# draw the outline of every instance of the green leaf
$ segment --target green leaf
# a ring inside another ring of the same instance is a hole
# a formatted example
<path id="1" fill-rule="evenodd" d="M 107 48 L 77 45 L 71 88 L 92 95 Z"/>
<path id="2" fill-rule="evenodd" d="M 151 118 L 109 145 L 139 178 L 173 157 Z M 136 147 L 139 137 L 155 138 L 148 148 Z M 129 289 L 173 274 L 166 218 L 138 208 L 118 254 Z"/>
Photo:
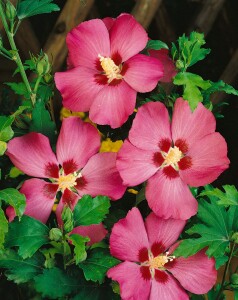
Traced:
<path id="1" fill-rule="evenodd" d="M 200 89 L 204 90 L 208 89 L 211 85 L 209 81 L 205 81 L 201 76 L 191 73 L 187 72 L 180 72 L 174 77 L 174 81 L 173 81 L 175 85 L 183 85 L 184 87 L 183 98 L 187 100 L 188 100 L 190 107 L 192 111 L 196 109 L 198 103 L 203 101 L 203 97 Z"/>
<path id="2" fill-rule="evenodd" d="M 207 293 L 207 296 L 208 300 L 213 300 L 218 298 L 216 297 L 220 294 L 219 293 L 221 286 L 222 285 L 218 284 L 216 286 Z M 226 298 L 223 292 L 222 292 L 219 298 L 219 300 L 225 300 Z"/>
<path id="3" fill-rule="evenodd" d="M 24 259 L 30 257 L 43 245 L 49 243 L 48 234 L 49 236 L 49 230 L 47 226 L 39 221 L 35 219 L 28 216 L 24 215 L 20 222 L 18 219 L 14 219 L 14 221 L 9 224 L 9 231 L 6 237 L 6 246 L 10 247 L 19 246 L 18 254 L 24 258 Z"/>
<path id="4" fill-rule="evenodd" d="M 110 286 L 106 285 L 93 285 L 90 281 L 90 285 L 88 285 L 84 284 L 79 290 L 77 293 L 77 295 L 72 298 L 69 299 L 71 300 L 119 300 L 121 299 L 120 296 L 114 293 L 113 292 Z"/>
<path id="5" fill-rule="evenodd" d="M 231 86 L 225 83 L 225 82 L 221 80 L 217 82 L 214 82 L 210 81 L 211 86 L 207 89 L 204 91 L 202 91 L 203 96 L 205 101 L 210 101 L 210 95 L 216 92 L 224 92 L 228 94 L 232 94 L 238 96 L 238 91 Z"/>
<path id="6" fill-rule="evenodd" d="M 78 279 L 71 276 L 62 270 L 58 268 L 53 268 L 49 269 L 45 269 L 42 274 L 39 275 L 34 278 L 35 284 L 35 288 L 37 292 L 41 293 L 43 297 L 48 297 L 51 299 L 58 299 L 67 295 L 71 294 L 76 289 L 78 284 L 77 280 Z"/>
<path id="7" fill-rule="evenodd" d="M 187 257 L 192 255 L 196 253 L 203 248 L 208 247 L 206 252 L 209 257 L 213 256 L 217 259 L 216 268 L 220 267 L 226 260 L 223 256 L 226 256 L 226 252 L 230 244 L 232 233 L 238 231 L 238 226 L 237 222 L 238 216 L 238 211 L 237 207 L 232 207 L 228 210 L 221 206 L 217 206 L 217 201 L 211 198 L 210 199 L 210 203 L 204 200 L 205 199 L 200 199 L 197 217 L 197 223 L 185 232 L 191 235 L 197 234 L 200 237 L 194 238 L 190 238 L 182 241 L 179 246 L 174 253 L 175 256 L 180 256 Z"/>
<path id="8" fill-rule="evenodd" d="M 77 264 L 85 260 L 87 256 L 87 253 L 85 248 L 88 241 L 90 241 L 91 240 L 87 237 L 80 236 L 79 234 L 71 234 L 69 238 L 69 239 L 75 247 L 74 248 L 75 257 L 76 263 Z"/>
<path id="9" fill-rule="evenodd" d="M 42 255 L 38 253 L 38 254 L 28 259 L 23 260 L 15 251 L 8 249 L 4 249 L 6 250 L 0 250 L 0 268 L 8 269 L 5 272 L 6 277 L 7 275 L 8 280 L 11 280 L 18 284 L 27 282 L 29 281 L 37 275 L 41 273 L 43 269 L 43 264 L 44 260 Z"/>
<path id="10" fill-rule="evenodd" d="M 223 188 L 225 191 L 226 192 L 222 192 L 220 189 L 216 188 L 215 188 L 211 190 L 206 190 L 201 193 L 200 192 L 200 196 L 210 196 L 214 197 L 218 199 L 217 203 L 220 205 L 228 206 L 230 205 L 234 205 L 238 206 L 238 192 L 235 186 L 233 185 L 224 185 Z"/>
<path id="11" fill-rule="evenodd" d="M 12 138 L 14 134 L 14 132 L 11 127 L 12 126 L 9 126 L 0 131 L 0 141 L 6 142 Z"/>
<path id="12" fill-rule="evenodd" d="M 4 247 L 3 246 L 5 239 L 5 235 L 8 231 L 8 222 L 5 216 L 4 212 L 1 208 L 0 206 L 0 249 Z"/>
<path id="13" fill-rule="evenodd" d="M 32 112 L 32 120 L 30 126 L 30 131 L 32 132 L 36 132 L 41 133 L 47 136 L 52 140 L 56 139 L 55 138 L 56 127 L 54 122 L 52 121 L 49 113 L 48 110 L 46 110 L 44 102 L 40 100 L 38 100 L 35 105 Z"/>
<path id="14" fill-rule="evenodd" d="M 17 95 L 26 96 L 24 97 L 29 98 L 29 93 L 27 89 L 25 84 L 23 82 L 17 83 L 14 82 L 12 83 L 9 82 L 4 84 L 8 85 Z"/>
<path id="15" fill-rule="evenodd" d="M 0 200 L 2 200 L 6 203 L 13 207 L 17 216 L 20 217 L 23 215 L 25 209 L 26 203 L 26 199 L 24 195 L 22 194 L 17 190 L 13 188 L 6 188 L 8 189 L 1 190 L 0 193 Z"/>
<path id="16" fill-rule="evenodd" d="M 10 116 L 8 117 L 4 116 L 0 116 L 0 131 L 2 131 L 6 128 L 9 127 L 13 122 L 14 120 L 15 119 Z"/>
<path id="17" fill-rule="evenodd" d="M 110 205 L 110 201 L 108 197 L 104 196 L 98 196 L 94 198 L 93 198 L 89 195 L 84 195 L 77 204 L 73 212 L 74 222 L 75 220 L 75 226 L 85 225 L 98 224 L 103 221 L 105 217 L 109 212 Z"/>
<path id="18" fill-rule="evenodd" d="M 0 156 L 4 155 L 4 154 L 7 149 L 7 143 L 2 141 L 0 141 Z"/>
<path id="19" fill-rule="evenodd" d="M 160 50 L 161 49 L 169 49 L 167 44 L 159 40 L 150 40 L 147 42 L 146 49 Z"/>
<path id="20" fill-rule="evenodd" d="M 24 0 L 20 2 L 17 7 L 17 17 L 21 20 L 32 16 L 46 13 L 50 13 L 54 11 L 58 11 L 61 9 L 55 4 L 51 2 L 54 0 L 33 0 L 35 1 L 29 0 Z"/>
<path id="21" fill-rule="evenodd" d="M 108 250 L 106 249 L 98 248 L 92 250 L 87 259 L 83 262 L 79 264 L 79 267 L 83 270 L 86 280 L 90 280 L 96 282 L 102 283 L 108 270 L 119 263 L 120 261 L 111 256 Z"/>

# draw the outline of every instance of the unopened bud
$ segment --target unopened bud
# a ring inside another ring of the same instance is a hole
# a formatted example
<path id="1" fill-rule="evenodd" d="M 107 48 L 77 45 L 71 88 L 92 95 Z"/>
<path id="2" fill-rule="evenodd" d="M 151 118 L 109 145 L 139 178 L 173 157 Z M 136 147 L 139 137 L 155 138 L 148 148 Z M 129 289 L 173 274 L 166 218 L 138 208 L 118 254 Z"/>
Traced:
<path id="1" fill-rule="evenodd" d="M 56 228 L 52 228 L 49 233 L 49 236 L 50 240 L 58 242 L 56 241 L 59 241 L 62 237 L 62 233 L 60 229 Z"/>
<path id="2" fill-rule="evenodd" d="M 176 68 L 178 69 L 182 69 L 186 66 L 184 64 L 181 60 L 177 60 L 176 63 Z"/>
<path id="3" fill-rule="evenodd" d="M 232 235 L 231 240 L 235 242 L 234 243 L 238 244 L 238 232 L 236 232 Z"/>
<path id="4" fill-rule="evenodd" d="M 62 219 L 64 224 L 64 228 L 65 232 L 67 232 L 68 233 L 72 231 L 74 227 L 73 214 L 71 210 L 68 206 L 65 206 L 62 213 Z"/>
<path id="5" fill-rule="evenodd" d="M 38 74 L 40 75 L 44 75 L 50 72 L 51 66 L 50 62 L 49 64 L 48 55 L 45 53 L 44 52 L 40 58 L 39 56 L 39 58 L 36 65 L 36 69 Z"/>
<path id="6" fill-rule="evenodd" d="M 9 1 L 6 4 L 6 15 L 7 19 L 11 21 L 15 19 L 16 15 L 16 10 L 13 4 Z"/>

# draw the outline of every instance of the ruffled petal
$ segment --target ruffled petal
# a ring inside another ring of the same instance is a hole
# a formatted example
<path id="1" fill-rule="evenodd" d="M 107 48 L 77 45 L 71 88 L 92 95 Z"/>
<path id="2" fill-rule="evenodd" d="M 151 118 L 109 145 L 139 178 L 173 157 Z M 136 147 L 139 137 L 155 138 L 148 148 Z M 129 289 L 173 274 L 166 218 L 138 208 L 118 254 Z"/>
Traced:
<path id="1" fill-rule="evenodd" d="M 212 182 L 225 170 L 229 167 L 229 160 L 227 156 L 227 145 L 225 140 L 219 133 L 215 132 L 202 138 L 200 141 L 189 150 L 187 154 L 191 157 L 191 167 L 180 171 L 180 175 L 183 181 L 192 186 L 202 186 L 208 184 Z"/>
<path id="2" fill-rule="evenodd" d="M 129 211 L 126 217 L 118 221 L 113 227 L 112 232 L 110 238 L 110 248 L 111 254 L 121 260 L 133 261 L 137 262 L 141 260 L 139 256 L 142 249 L 149 249 L 149 244 L 143 220 L 141 214 L 137 208 L 133 208 L 133 209 Z"/>
<path id="3" fill-rule="evenodd" d="M 45 178 L 54 177 L 58 178 L 58 163 L 54 153 L 53 152 L 50 145 L 49 140 L 47 137 L 39 133 L 32 132 L 23 136 L 14 138 L 8 143 L 8 147 L 7 154 L 15 166 L 26 174 L 32 176 Z"/>
<path id="4" fill-rule="evenodd" d="M 57 72 L 55 75 L 55 81 L 57 89 L 59 90 L 63 98 L 63 106 L 71 110 L 84 112 L 89 110 L 96 96 L 100 91 L 103 87 L 103 85 L 98 84 L 96 80 L 96 71 L 83 67 L 79 66 L 64 72 Z"/>
<path id="5" fill-rule="evenodd" d="M 172 119 L 172 137 L 175 144 L 178 139 L 183 140 L 187 143 L 189 150 L 191 146 L 196 144 L 200 139 L 209 134 L 215 132 L 216 123 L 215 118 L 211 111 L 205 108 L 203 104 L 199 103 L 197 107 L 193 113 L 187 101 L 183 100 L 182 98 L 178 98 L 175 103 L 173 116 Z"/>
<path id="6" fill-rule="evenodd" d="M 143 150 L 139 149 L 131 144 L 127 139 L 118 153 L 117 160 L 117 167 L 123 180 L 123 184 L 130 186 L 134 186 L 139 184 L 145 181 L 156 173 L 159 168 L 159 166 L 155 163 L 154 158 L 154 152 L 149 150 Z"/>
<path id="7" fill-rule="evenodd" d="M 169 116 L 168 112 L 166 108 L 162 103 L 158 102 L 151 102 L 146 104 L 139 108 L 133 123 L 132 127 L 129 133 L 129 139 L 131 143 L 141 149 L 158 151 L 160 149 L 160 145 L 161 141 L 167 140 L 171 141 L 171 132 L 170 127 Z"/>
<path id="8" fill-rule="evenodd" d="M 120 292 L 122 300 L 148 300 L 149 298 L 151 283 L 151 281 L 143 279 L 142 274 L 140 271 L 140 266 L 134 263 L 130 262 L 124 262 L 112 268 L 107 272 L 107 276 L 113 280 L 118 281 L 120 286 Z M 167 300 L 166 298 L 156 298 L 163 300 L 161 299 Z"/>
<path id="9" fill-rule="evenodd" d="M 163 246 L 164 250 L 167 250 L 179 237 L 186 223 L 187 222 L 183 220 L 169 219 L 165 220 L 157 216 L 153 213 L 150 213 L 150 214 L 146 219 L 145 223 L 146 229 L 148 235 L 150 246 L 156 245 L 157 244 L 161 246 Z"/>
<path id="10" fill-rule="evenodd" d="M 206 255 L 204 249 L 196 254 L 187 258 L 180 257 L 174 260 L 174 263 L 169 266 L 168 264 L 168 269 L 175 277 L 185 289 L 193 293 L 198 294 L 205 294 L 213 287 L 216 282 L 217 276 L 217 272 L 215 268 L 215 262 L 213 258 L 209 259 Z"/>
<path id="11" fill-rule="evenodd" d="M 103 125 L 109 125 L 113 128 L 119 127 L 127 121 L 128 117 L 132 114 L 135 107 L 136 99 L 136 91 L 129 86 L 126 82 L 122 80 L 121 82 L 116 85 L 102 85 L 103 89 L 96 95 L 93 103 L 90 109 L 89 116 L 92 121 L 98 124 Z"/>
<path id="12" fill-rule="evenodd" d="M 69 60 L 71 65 L 75 67 L 80 66 L 89 67 L 87 68 L 96 69 L 96 64 L 98 60 L 98 55 L 109 57 L 110 55 L 110 45 L 109 34 L 107 29 L 103 21 L 99 19 L 92 20 L 86 21 L 80 24 L 71 31 L 67 36 L 66 40 L 69 51 Z"/>
<path id="13" fill-rule="evenodd" d="M 127 60 L 133 56 L 137 54 L 144 49 L 147 43 L 148 39 L 147 34 L 145 30 L 135 19 L 132 15 L 126 14 L 122 14 L 115 20 L 110 32 L 111 50 L 111 54 L 113 55 L 118 53 L 121 57 L 123 62 Z"/>
<path id="14" fill-rule="evenodd" d="M 154 280 L 152 282 L 151 291 L 150 295 L 149 300 L 157 300 L 161 299 L 165 300 L 176 300 L 174 299 L 183 300 L 189 300 L 189 296 L 188 295 L 180 285 L 173 277 L 168 274 L 166 282 L 161 282 Z"/>
<path id="15" fill-rule="evenodd" d="M 88 162 L 81 172 L 84 183 L 82 186 L 78 185 L 75 187 L 78 191 L 79 195 L 89 194 L 94 197 L 98 195 L 104 195 L 110 197 L 113 201 L 121 198 L 125 191 L 126 187 L 122 184 L 122 180 L 118 171 L 116 167 L 116 159 L 117 153 L 107 152 L 109 153 L 104 153 L 99 153 L 90 158 Z"/>
<path id="16" fill-rule="evenodd" d="M 90 241 L 86 244 L 89 246 L 90 246 L 103 240 L 108 232 L 104 227 L 102 223 L 98 224 L 95 224 L 87 226 L 78 226 L 73 229 L 70 234 L 78 234 L 84 237 L 89 237 L 90 239 Z"/>
<path id="17" fill-rule="evenodd" d="M 108 30 L 109 32 L 111 28 L 115 21 L 115 19 L 110 17 L 105 17 L 107 18 L 103 18 L 102 20 L 107 28 Z"/>
<path id="18" fill-rule="evenodd" d="M 34 218 L 42 222 L 42 223 L 46 223 L 51 213 L 52 207 L 54 203 L 55 198 L 58 187 L 58 185 L 52 184 L 39 179 L 29 179 L 24 182 L 20 190 L 21 193 L 25 195 L 26 199 L 26 208 L 24 214 Z M 12 221 L 15 216 L 14 210 L 12 207 L 7 213 L 10 221 Z"/>
<path id="19" fill-rule="evenodd" d="M 154 176 L 149 179 L 146 188 L 146 198 L 150 207 L 154 213 L 160 217 L 167 219 L 170 218 L 185 220 L 196 214 L 198 206 L 197 202 L 190 191 L 187 185 L 178 177 L 171 179 L 164 175 L 162 171 L 158 171 Z"/>
<path id="20" fill-rule="evenodd" d="M 100 145 L 100 137 L 96 128 L 92 125 L 88 123 L 83 122 L 80 118 L 76 117 L 70 117 L 63 120 L 62 125 L 58 139 L 56 149 L 57 157 L 59 162 L 63 167 L 66 174 L 72 173 L 84 167 L 90 157 L 99 151 Z"/>
<path id="21" fill-rule="evenodd" d="M 142 93 L 148 92 L 154 89 L 159 81 L 162 77 L 164 73 L 163 70 L 163 66 L 158 59 L 141 54 L 137 54 L 125 62 L 123 69 L 126 69 L 125 74 L 123 77 L 128 84 L 135 90 Z"/>

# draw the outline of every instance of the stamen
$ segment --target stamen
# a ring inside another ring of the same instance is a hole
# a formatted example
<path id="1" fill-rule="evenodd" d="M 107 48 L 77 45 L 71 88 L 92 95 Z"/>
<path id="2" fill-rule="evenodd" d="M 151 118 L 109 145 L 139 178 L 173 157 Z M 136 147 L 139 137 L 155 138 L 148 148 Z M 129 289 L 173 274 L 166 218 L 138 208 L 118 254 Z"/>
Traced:
<path id="1" fill-rule="evenodd" d="M 104 73 L 108 79 L 108 83 L 112 82 L 115 79 L 119 79 L 119 80 L 123 78 L 123 77 L 120 73 L 122 68 L 120 67 L 122 66 L 117 66 L 114 62 L 110 57 L 104 57 L 99 54 L 98 56 L 102 67 L 104 71 Z"/>
<path id="2" fill-rule="evenodd" d="M 76 180 L 81 177 L 82 177 L 81 173 L 76 174 L 78 173 L 77 172 L 71 173 L 67 175 L 64 174 L 63 170 L 61 170 L 60 173 L 60 175 L 56 182 L 59 186 L 59 190 L 62 192 L 64 192 L 65 189 L 70 189 L 74 188 L 77 184 Z"/>
<path id="3" fill-rule="evenodd" d="M 162 167 L 171 166 L 177 171 L 179 170 L 178 163 L 184 156 L 184 155 L 179 149 L 177 146 L 173 146 L 175 147 L 170 147 L 169 151 L 168 153 L 161 151 L 161 153 L 164 159 L 164 161 L 162 165 Z"/>

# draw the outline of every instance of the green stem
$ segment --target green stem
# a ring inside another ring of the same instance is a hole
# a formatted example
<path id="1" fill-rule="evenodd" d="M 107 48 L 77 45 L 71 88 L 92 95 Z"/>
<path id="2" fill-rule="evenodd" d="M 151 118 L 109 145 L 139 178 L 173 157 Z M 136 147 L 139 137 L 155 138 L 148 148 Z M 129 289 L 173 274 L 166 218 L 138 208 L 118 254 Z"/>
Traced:
<path id="1" fill-rule="evenodd" d="M 25 72 L 24 67 L 18 52 L 14 39 L 14 33 L 9 30 L 9 27 L 5 16 L 3 7 L 1 1 L 0 2 L 0 17 L 1 19 L 8 38 L 11 48 L 14 52 L 12 59 L 15 60 L 16 64 L 17 64 L 23 81 L 30 96 L 32 103 L 33 107 L 35 103 L 35 95 L 32 91 L 31 87 Z"/>
<path id="2" fill-rule="evenodd" d="M 37 94 L 38 88 L 40 83 L 43 76 L 41 75 L 40 74 L 37 78 L 34 88 L 34 91 L 33 89 L 35 96 Z"/>
<path id="3" fill-rule="evenodd" d="M 224 285 L 227 272 L 229 268 L 230 263 L 233 256 L 233 252 L 235 248 L 235 244 L 234 242 L 231 248 L 231 251 L 230 252 L 228 261 L 227 261 L 223 275 L 221 286 L 218 294 L 215 300 L 219 300 L 224 288 Z"/>

